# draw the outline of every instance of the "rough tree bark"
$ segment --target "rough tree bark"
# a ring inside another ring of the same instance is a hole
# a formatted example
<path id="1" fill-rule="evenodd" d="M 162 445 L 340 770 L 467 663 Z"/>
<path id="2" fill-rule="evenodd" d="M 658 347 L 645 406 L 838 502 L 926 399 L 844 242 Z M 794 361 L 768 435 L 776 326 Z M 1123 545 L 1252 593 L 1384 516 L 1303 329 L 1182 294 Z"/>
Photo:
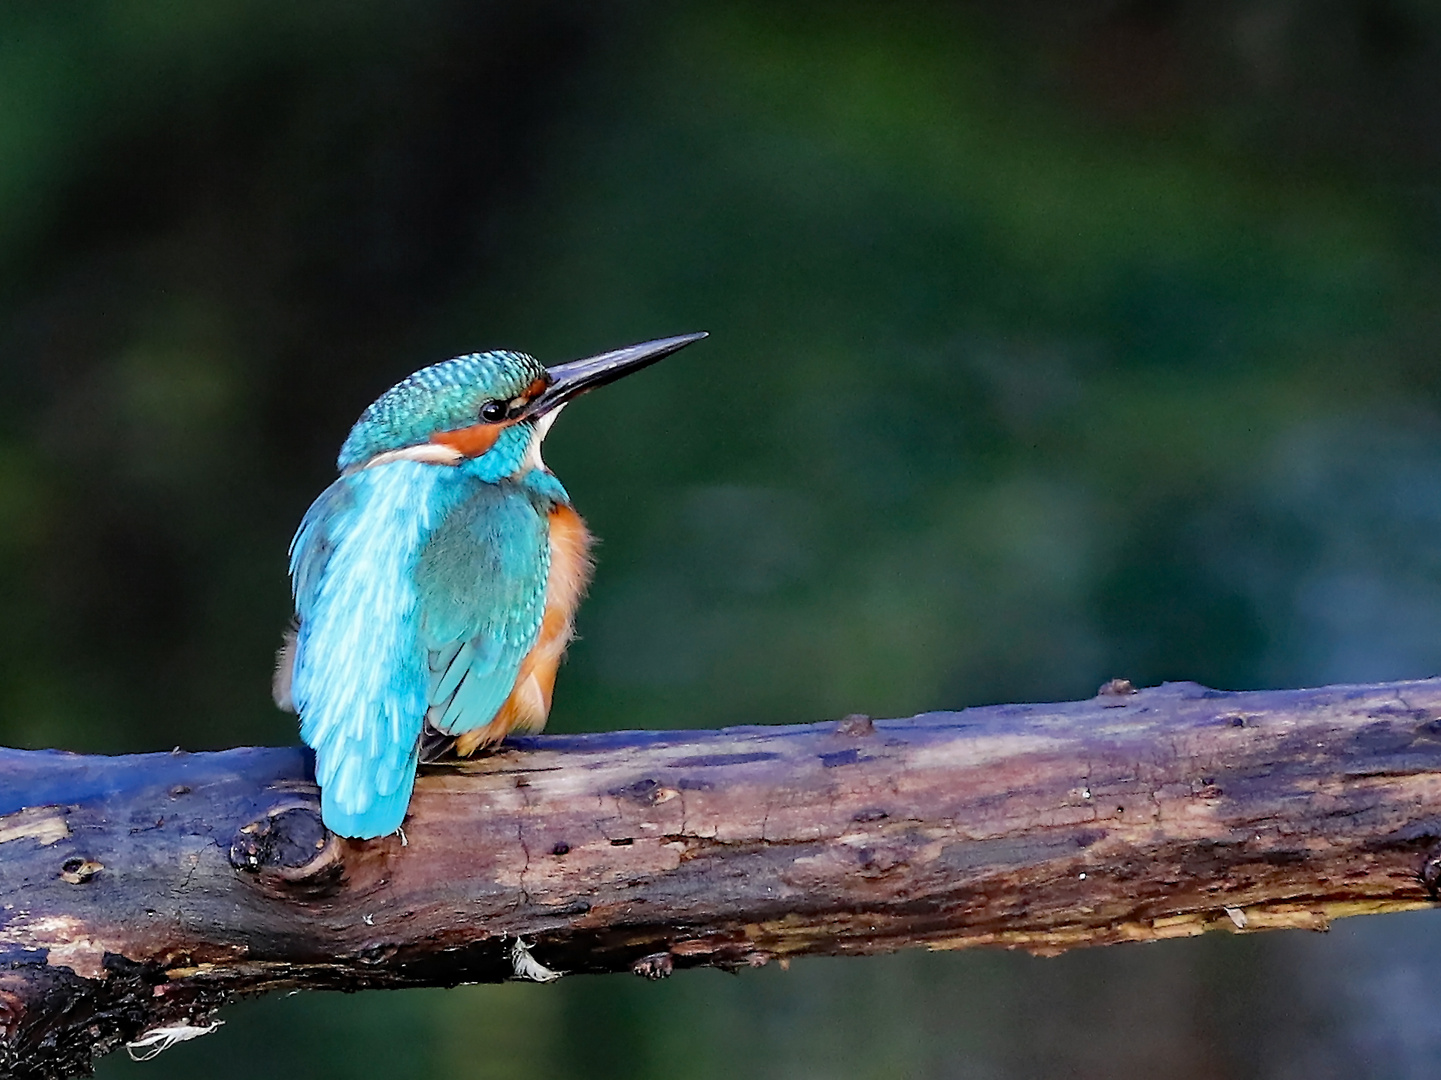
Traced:
<path id="1" fill-rule="evenodd" d="M 195 1026 L 232 997 L 288 987 L 353 989 L 503 980 L 536 963 L 571 972 L 631 971 L 654 978 L 691 965 L 751 966 L 795 956 L 996 945 L 1052 954 L 1073 946 L 1277 927 L 1324 928 L 1333 917 L 1427 906 L 1441 876 L 1441 681 L 1234 694 L 1178 683 L 1136 693 L 1116 684 L 1086 703 L 989 707 L 874 723 L 863 717 L 803 726 L 525 738 L 480 761 L 424 771 L 402 837 L 342 842 L 322 829 L 307 757 L 292 748 L 106 758 L 0 750 L 0 1071 L 44 1078 L 85 1071 L 93 1057 L 163 1025 Z"/>

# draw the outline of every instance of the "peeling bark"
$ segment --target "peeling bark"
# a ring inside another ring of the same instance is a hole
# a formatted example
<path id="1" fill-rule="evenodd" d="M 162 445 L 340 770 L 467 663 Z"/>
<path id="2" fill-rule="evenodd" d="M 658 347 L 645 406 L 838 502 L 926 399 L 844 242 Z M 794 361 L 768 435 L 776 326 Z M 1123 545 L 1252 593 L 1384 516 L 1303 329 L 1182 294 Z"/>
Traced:
<path id="1" fill-rule="evenodd" d="M 1074 946 L 1281 927 L 1325 928 L 1333 917 L 1429 906 L 1441 872 L 1441 681 L 1233 694 L 1180 683 L 1135 693 L 1115 682 L 1090 702 L 988 707 L 902 719 L 667 733 L 637 732 L 519 739 L 484 760 L 424 769 L 401 837 L 343 841 L 323 830 L 308 757 L 296 748 L 108 758 L 0 750 L 0 1072 L 24 1078 L 84 1073 L 94 1057 L 165 1025 L 198 1025 L 232 997 L 294 987 L 355 989 L 497 981 L 521 973 L 630 971 L 654 979 L 691 965 L 754 966 L 793 956 L 996 945 L 1052 954 Z"/>

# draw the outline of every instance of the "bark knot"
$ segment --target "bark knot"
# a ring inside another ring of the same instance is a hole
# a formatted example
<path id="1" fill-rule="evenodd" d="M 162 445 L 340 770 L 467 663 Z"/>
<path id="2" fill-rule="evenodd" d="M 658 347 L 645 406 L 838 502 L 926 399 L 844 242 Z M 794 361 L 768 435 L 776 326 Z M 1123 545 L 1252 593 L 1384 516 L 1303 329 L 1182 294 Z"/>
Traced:
<path id="1" fill-rule="evenodd" d="M 867 737 L 875 734 L 874 720 L 868 715 L 857 713 L 852 713 L 842 718 L 837 724 L 835 730 L 836 734 L 853 737 Z"/>
<path id="2" fill-rule="evenodd" d="M 337 890 L 343 879 L 342 849 L 338 838 L 327 830 L 321 819 L 318 806 L 311 802 L 289 802 L 273 807 L 263 816 L 237 829 L 228 854 L 232 867 L 261 876 L 308 897 L 328 896 Z"/>

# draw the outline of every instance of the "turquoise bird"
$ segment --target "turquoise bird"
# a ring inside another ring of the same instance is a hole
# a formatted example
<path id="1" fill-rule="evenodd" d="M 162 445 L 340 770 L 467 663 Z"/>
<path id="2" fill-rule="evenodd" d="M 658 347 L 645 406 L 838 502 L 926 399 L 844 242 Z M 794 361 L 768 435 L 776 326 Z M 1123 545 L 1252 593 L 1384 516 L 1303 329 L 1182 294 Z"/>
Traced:
<path id="1" fill-rule="evenodd" d="M 574 614 L 591 575 L 590 536 L 563 486 L 541 459 L 541 443 L 564 404 L 583 393 L 640 369 L 706 336 L 702 333 L 655 340 L 549 368 L 524 353 L 500 351 L 464 355 L 418 370 L 370 404 L 348 435 L 337 458 L 341 476 L 316 499 L 304 517 L 289 550 L 296 619 L 277 660 L 276 703 L 299 714 L 302 740 L 313 749 L 324 823 L 337 835 L 367 839 L 397 832 L 406 814 L 419 761 L 436 744 L 467 755 L 516 731 L 538 731 L 547 720 L 557 668 L 573 632 Z"/>

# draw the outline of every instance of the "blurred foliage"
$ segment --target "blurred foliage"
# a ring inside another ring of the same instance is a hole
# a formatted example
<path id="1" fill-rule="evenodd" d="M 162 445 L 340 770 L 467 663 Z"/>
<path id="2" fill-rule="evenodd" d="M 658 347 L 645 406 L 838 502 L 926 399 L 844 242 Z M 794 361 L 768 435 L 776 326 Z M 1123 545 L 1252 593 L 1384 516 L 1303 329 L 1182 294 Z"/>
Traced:
<path id="1" fill-rule="evenodd" d="M 267 671 L 290 606 L 283 567 L 290 534 L 363 405 L 414 367 L 466 350 L 519 346 L 551 362 L 659 334 L 708 329 L 711 340 L 566 412 L 547 454 L 603 540 L 598 578 L 558 694 L 554 728 L 715 725 L 1086 696 L 1111 675 L 1243 687 L 1428 675 L 1441 669 L 1441 242 L 1441 15 L 1405 0 L 895 4 L 310 3 L 17 0 L 0 10 L 0 741 L 111 752 L 294 740 L 293 720 L 270 707 Z M 145 1066 L 150 1076 L 268 1069 L 301 1076 L 950 1076 L 1422 1076 L 1435 1049 L 1422 1010 L 1384 1011 L 1436 931 L 1413 918 L 1343 932 L 1326 943 L 1267 938 L 1097 952 L 1044 962 L 993 954 L 814 962 L 787 973 L 686 974 L 658 989 L 618 978 L 460 991 L 268 1000 L 235 1010 L 230 1028 Z M 1350 964 L 1357 976 L 1327 996 L 1316 973 Z"/>

